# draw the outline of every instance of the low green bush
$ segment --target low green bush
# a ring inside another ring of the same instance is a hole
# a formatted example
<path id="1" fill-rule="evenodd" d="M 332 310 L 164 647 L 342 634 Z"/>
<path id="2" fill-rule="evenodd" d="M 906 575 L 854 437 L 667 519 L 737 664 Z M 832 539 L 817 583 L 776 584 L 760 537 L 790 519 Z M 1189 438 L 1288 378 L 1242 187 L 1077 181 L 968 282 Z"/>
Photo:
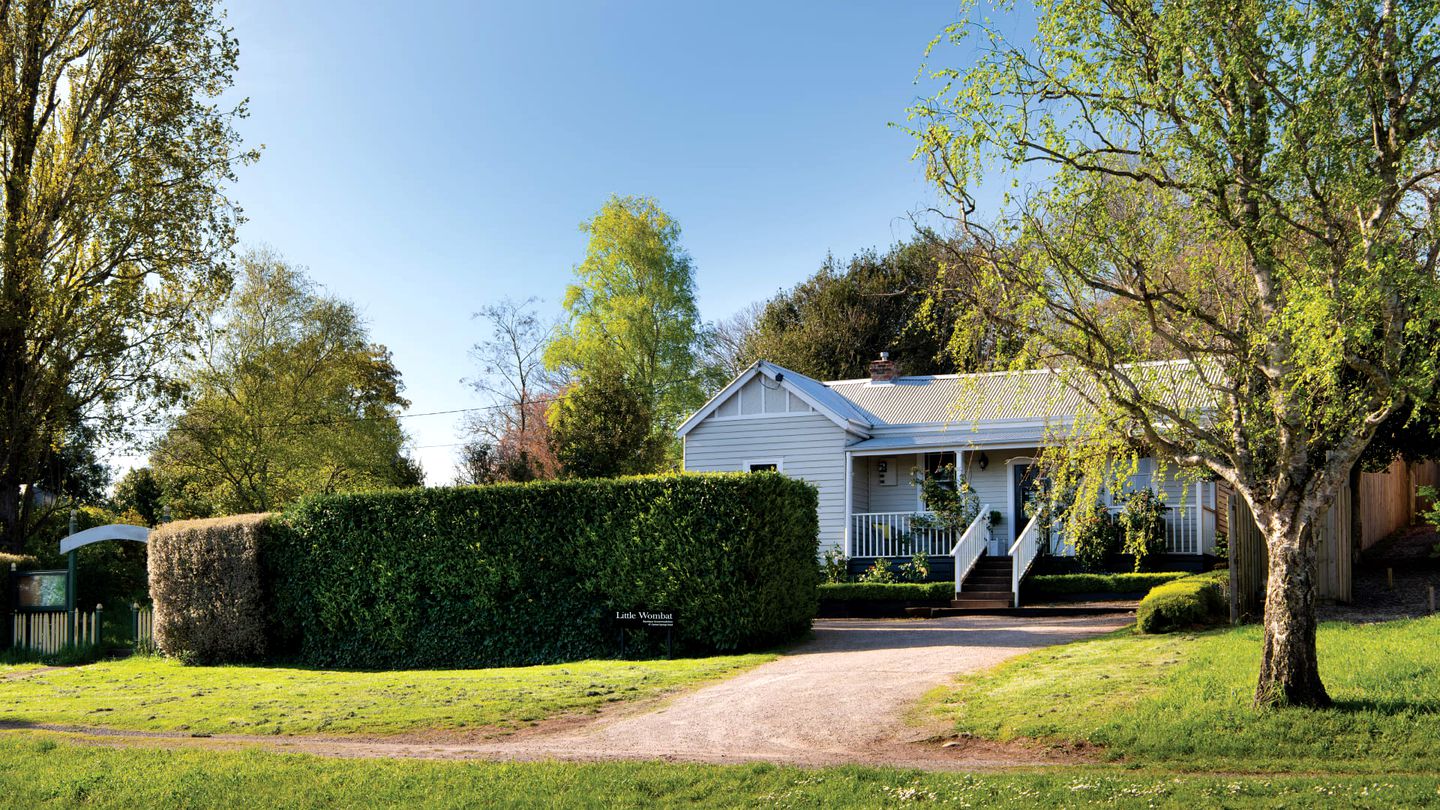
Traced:
<path id="1" fill-rule="evenodd" d="M 1218 571 L 1185 577 L 1154 587 L 1141 601 L 1137 609 L 1137 629 L 1144 633 L 1163 633 L 1192 627 L 1218 623 L 1226 619 L 1227 613 L 1225 594 L 1228 578 L 1228 572 Z"/>
<path id="2" fill-rule="evenodd" d="M 954 582 L 904 583 L 889 583 L 857 582 L 855 583 L 829 583 L 820 585 L 818 589 L 820 599 L 828 601 L 922 601 L 948 600 L 954 597 Z"/>
<path id="3" fill-rule="evenodd" d="M 675 651 L 693 654 L 763 648 L 807 632 L 817 607 L 817 494 L 813 485 L 772 473 L 650 476 L 333 495 L 308 499 L 285 513 L 266 543 L 265 570 L 275 589 L 270 613 L 284 618 L 290 632 L 275 639 L 307 664 L 332 667 L 393 668 L 516 666 L 614 656 L 618 635 L 610 620 L 618 608 L 670 609 L 676 612 Z M 664 634 L 635 632 L 627 645 L 633 651 L 663 647 Z"/>
<path id="4" fill-rule="evenodd" d="M 232 663 L 256 660 L 266 652 L 266 608 L 262 588 L 260 549 L 270 516 L 261 514 L 166 523 L 152 532 L 149 541 L 149 584 L 154 606 L 154 641 L 162 652 L 187 662 L 206 664 Z"/>
<path id="5" fill-rule="evenodd" d="M 1027 595 L 1042 595 L 1046 594 L 1063 595 L 1087 593 L 1144 593 L 1159 585 L 1189 576 L 1186 572 L 1160 572 L 1156 573 L 1127 573 L 1105 574 L 1087 573 L 1048 575 L 1036 575 L 1027 579 L 1022 587 Z"/>

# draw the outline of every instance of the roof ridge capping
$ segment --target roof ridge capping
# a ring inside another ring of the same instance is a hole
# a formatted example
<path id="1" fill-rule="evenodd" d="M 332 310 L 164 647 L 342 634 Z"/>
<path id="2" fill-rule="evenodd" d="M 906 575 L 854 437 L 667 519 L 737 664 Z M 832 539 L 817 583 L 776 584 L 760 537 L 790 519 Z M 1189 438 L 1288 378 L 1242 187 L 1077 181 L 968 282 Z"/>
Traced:
<path id="1" fill-rule="evenodd" d="M 997 370 L 991 371 L 942 374 L 918 374 L 900 375 L 895 379 L 952 380 L 967 378 L 980 378 L 1006 376 L 1053 374 L 1058 376 L 1061 372 L 1081 370 L 1079 366 L 1051 367 Z M 1116 368 L 1136 368 L 1170 366 L 1191 366 L 1194 361 L 1183 359 L 1139 361 L 1117 364 Z M 824 381 L 817 381 L 826 386 L 871 383 L 871 377 Z M 769 361 L 759 361 L 774 366 Z"/>

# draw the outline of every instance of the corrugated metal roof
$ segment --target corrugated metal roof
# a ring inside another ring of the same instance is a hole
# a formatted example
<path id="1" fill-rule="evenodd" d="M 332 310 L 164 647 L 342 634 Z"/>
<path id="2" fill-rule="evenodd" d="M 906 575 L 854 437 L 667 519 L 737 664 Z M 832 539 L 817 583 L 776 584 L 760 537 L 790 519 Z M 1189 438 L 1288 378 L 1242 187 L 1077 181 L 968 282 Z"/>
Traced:
<path id="1" fill-rule="evenodd" d="M 798 383 L 802 380 L 824 387 L 852 405 L 872 427 L 944 423 L 968 423 L 1018 419 L 1068 421 L 1089 408 L 1077 387 L 1093 391 L 1093 384 L 1082 372 L 1048 370 L 901 377 L 890 383 L 875 383 L 865 379 L 820 383 L 788 371 L 786 379 Z M 1133 364 L 1125 368 L 1137 385 L 1162 393 L 1182 411 L 1193 412 L 1213 397 L 1199 374 L 1188 362 Z"/>
<path id="2" fill-rule="evenodd" d="M 866 411 L 856 402 L 848 398 L 827 384 L 773 363 L 761 360 L 760 364 L 768 369 L 772 378 L 783 375 L 783 380 L 815 400 L 833 413 L 844 419 L 849 419 L 864 425 L 875 425 L 880 423 L 875 415 Z"/>

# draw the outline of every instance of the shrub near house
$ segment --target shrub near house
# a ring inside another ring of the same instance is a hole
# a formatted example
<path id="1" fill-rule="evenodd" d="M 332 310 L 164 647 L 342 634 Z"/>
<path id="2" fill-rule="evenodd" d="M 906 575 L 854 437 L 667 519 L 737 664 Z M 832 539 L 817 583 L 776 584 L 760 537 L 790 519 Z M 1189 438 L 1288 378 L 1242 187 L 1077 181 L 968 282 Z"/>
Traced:
<path id="1" fill-rule="evenodd" d="M 773 473 L 713 475 L 678 475 L 325 496 L 312 499 L 264 523 L 255 564 L 264 584 L 268 650 L 315 665 L 369 668 L 507 666 L 614 656 L 619 632 L 607 620 L 615 609 L 644 607 L 674 610 L 676 650 L 695 653 L 752 649 L 788 640 L 807 630 L 816 610 L 816 493 L 811 485 Z M 158 617 L 197 615 L 186 600 L 156 598 Z"/>
<path id="2" fill-rule="evenodd" d="M 1225 571 L 1216 571 L 1181 578 L 1154 587 L 1141 601 L 1137 609 L 1136 620 L 1137 629 L 1144 633 L 1161 633 L 1218 623 L 1224 620 L 1226 610 L 1225 589 L 1228 575 Z"/>

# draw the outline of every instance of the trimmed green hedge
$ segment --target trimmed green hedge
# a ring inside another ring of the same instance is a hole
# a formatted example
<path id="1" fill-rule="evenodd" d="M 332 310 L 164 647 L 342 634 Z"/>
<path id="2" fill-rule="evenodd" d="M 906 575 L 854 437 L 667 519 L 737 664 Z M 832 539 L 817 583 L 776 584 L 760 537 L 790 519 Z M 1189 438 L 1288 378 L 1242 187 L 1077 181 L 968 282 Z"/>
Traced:
<path id="1" fill-rule="evenodd" d="M 1137 628 L 1143 633 L 1161 633 L 1218 623 L 1225 620 L 1228 613 L 1225 595 L 1229 574 L 1223 570 L 1186 577 L 1155 587 L 1141 601 L 1137 609 Z"/>
<path id="2" fill-rule="evenodd" d="M 608 624 L 615 608 L 665 608 L 677 612 L 676 651 L 699 653 L 753 649 L 788 640 L 807 631 L 817 608 L 817 493 L 809 484 L 773 473 L 678 475 L 413 490 L 317 497 L 286 512 L 269 536 L 264 560 L 273 589 L 271 610 L 291 631 L 275 641 L 311 665 L 364 668 L 469 667 L 530 665 L 616 655 L 618 631 Z M 663 644 L 663 632 L 634 632 L 628 643 L 633 652 Z"/>
<path id="3" fill-rule="evenodd" d="M 830 601 L 933 601 L 937 600 L 948 601 L 954 597 L 954 582 L 931 582 L 929 583 L 829 583 L 820 585 L 818 590 L 820 599 Z"/>
<path id="4" fill-rule="evenodd" d="M 1158 573 L 1122 573 L 1108 574 L 1086 573 L 1051 575 L 1036 575 L 1027 579 L 1022 588 L 1027 595 L 1034 594 L 1129 593 L 1144 593 L 1160 585 L 1189 576 L 1186 572 L 1162 572 Z"/>

